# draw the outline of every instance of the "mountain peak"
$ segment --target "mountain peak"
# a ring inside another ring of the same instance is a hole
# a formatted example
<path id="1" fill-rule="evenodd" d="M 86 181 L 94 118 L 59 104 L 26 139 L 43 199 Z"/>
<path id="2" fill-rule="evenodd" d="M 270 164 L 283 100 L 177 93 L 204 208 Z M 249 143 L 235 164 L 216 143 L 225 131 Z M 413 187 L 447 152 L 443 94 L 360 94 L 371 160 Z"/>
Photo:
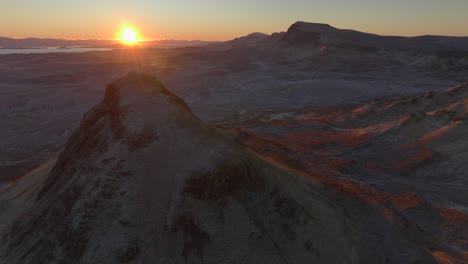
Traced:
<path id="1" fill-rule="evenodd" d="M 324 35 L 338 31 L 339 30 L 327 24 L 315 23 L 310 23 L 299 21 L 290 26 L 285 35 L 280 39 L 286 42 L 298 44 L 319 43 L 322 41 L 322 35 Z"/>
<path id="2" fill-rule="evenodd" d="M 165 87 L 159 80 L 152 76 L 145 74 L 135 72 L 131 72 L 123 77 L 114 81 L 107 86 L 104 98 L 104 102 L 108 104 L 118 104 L 122 106 L 130 104 L 134 104 L 140 101 L 147 100 L 154 96 L 165 96 L 171 99 L 178 104 L 188 109 L 188 106 L 182 100 L 165 88 Z"/>
<path id="3" fill-rule="evenodd" d="M 294 30 L 305 32 L 326 32 L 338 30 L 328 24 L 322 23 L 314 23 L 299 21 L 295 23 L 288 29 L 288 32 Z"/>

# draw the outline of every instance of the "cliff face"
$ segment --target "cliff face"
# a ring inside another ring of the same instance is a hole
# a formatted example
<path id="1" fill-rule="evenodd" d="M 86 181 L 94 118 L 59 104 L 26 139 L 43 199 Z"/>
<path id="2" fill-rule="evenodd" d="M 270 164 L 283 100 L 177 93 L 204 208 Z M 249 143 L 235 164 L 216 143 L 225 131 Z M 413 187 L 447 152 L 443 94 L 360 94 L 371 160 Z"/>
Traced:
<path id="1" fill-rule="evenodd" d="M 156 79 L 147 75 L 133 73 L 108 85 L 104 100 L 85 115 L 78 130 L 73 134 L 48 177 L 25 194 L 27 198 L 18 205 L 23 211 L 7 226 L 1 229 L 0 258 L 2 263 L 435 263 L 433 252 L 456 255 L 450 244 L 398 213 L 390 220 L 373 204 L 358 198 L 355 193 L 338 191 L 332 186 L 296 169 L 289 169 L 276 160 L 254 154 L 229 133 L 204 123 L 194 116 L 183 101 L 171 93 Z"/>

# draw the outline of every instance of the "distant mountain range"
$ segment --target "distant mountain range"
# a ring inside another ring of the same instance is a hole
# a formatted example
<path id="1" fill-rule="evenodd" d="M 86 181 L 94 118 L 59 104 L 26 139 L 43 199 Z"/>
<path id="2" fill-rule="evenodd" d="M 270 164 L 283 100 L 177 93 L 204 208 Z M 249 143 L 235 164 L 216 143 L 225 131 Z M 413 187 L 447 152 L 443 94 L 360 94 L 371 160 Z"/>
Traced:
<path id="1" fill-rule="evenodd" d="M 435 36 L 431 35 L 413 37 L 391 36 L 384 36 L 346 29 L 339 29 L 326 24 L 302 22 L 297 22 L 290 26 L 286 32 L 274 33 L 270 35 L 257 32 L 222 43 L 218 42 L 195 40 L 190 41 L 186 40 L 160 40 L 142 41 L 140 44 L 144 46 L 156 47 L 167 46 L 175 47 L 190 46 L 202 46 L 212 44 L 216 44 L 238 46 L 257 46 L 255 45 L 278 43 L 288 45 L 337 45 L 345 47 L 359 47 L 368 50 L 378 49 L 393 50 L 403 50 L 431 52 L 436 51 L 468 51 L 468 37 Z M 0 37 L 0 48 L 29 48 L 52 47 L 70 47 L 74 46 L 87 47 L 118 47 L 123 45 L 118 40 L 98 40 L 94 39 L 86 40 L 75 40 L 40 38 L 31 38 L 17 39 L 4 37 Z"/>
<path id="2" fill-rule="evenodd" d="M 413 37 L 391 36 L 384 36 L 356 31 L 347 29 L 339 29 L 326 24 L 301 22 L 297 22 L 290 26 L 287 32 L 274 33 L 270 35 L 255 33 L 229 41 L 228 43 L 234 46 L 245 45 L 257 45 L 263 43 L 277 43 L 296 46 L 301 45 L 328 45 L 348 47 L 359 47 L 368 50 L 384 49 L 387 50 L 400 50 L 423 51 L 468 51 L 468 37 L 435 36 L 431 35 Z"/>
<path id="3" fill-rule="evenodd" d="M 115 40 L 98 40 L 94 39 L 84 40 L 68 40 L 64 39 L 36 38 L 31 38 L 17 39 L 4 37 L 0 37 L 0 48 L 30 48 L 53 47 L 71 47 L 75 46 L 88 47 L 117 47 L 122 45 L 119 41 Z M 140 42 L 141 45 L 146 46 L 152 46 L 156 47 L 161 46 L 201 46 L 214 43 L 214 42 L 195 40 L 190 41 L 186 40 L 153 40 L 149 41 L 144 41 Z"/>

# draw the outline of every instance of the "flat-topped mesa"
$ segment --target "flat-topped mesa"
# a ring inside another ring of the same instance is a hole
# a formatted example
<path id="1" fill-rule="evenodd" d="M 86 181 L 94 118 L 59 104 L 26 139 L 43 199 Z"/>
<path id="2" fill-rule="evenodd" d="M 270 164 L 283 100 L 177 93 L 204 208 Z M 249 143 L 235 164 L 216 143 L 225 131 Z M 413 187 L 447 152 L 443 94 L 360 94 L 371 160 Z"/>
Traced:
<path id="1" fill-rule="evenodd" d="M 321 44 L 334 45 L 342 47 L 361 47 L 377 49 L 394 50 L 415 50 L 419 52 L 424 51 L 428 52 L 443 51 L 453 55 L 458 52 L 467 51 L 468 43 L 468 37 L 429 36 L 413 37 L 389 36 L 384 36 L 353 30 L 336 28 L 327 24 L 319 23 L 311 23 L 299 21 L 290 26 L 286 33 L 279 38 L 281 42 L 294 45 L 315 44 Z"/>
<path id="2" fill-rule="evenodd" d="M 288 30 L 280 40 L 287 43 L 296 44 L 317 44 L 321 42 L 324 34 L 327 34 L 339 31 L 339 30 L 327 24 L 301 22 L 297 22 L 290 26 Z"/>
<path id="3" fill-rule="evenodd" d="M 300 21 L 298 21 L 289 27 L 288 32 L 298 31 L 305 32 L 327 32 L 336 31 L 340 29 L 338 29 L 333 27 L 328 24 L 322 23 L 312 23 Z"/>

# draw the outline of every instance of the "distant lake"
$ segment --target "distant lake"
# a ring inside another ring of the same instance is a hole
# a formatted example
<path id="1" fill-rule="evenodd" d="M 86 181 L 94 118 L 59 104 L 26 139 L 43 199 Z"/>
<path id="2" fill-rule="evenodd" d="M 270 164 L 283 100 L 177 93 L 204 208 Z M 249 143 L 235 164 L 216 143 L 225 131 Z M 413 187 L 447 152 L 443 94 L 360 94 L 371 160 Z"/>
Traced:
<path id="1" fill-rule="evenodd" d="M 4 49 L 0 48 L 0 54 L 19 54 L 40 53 L 76 53 L 94 51 L 103 51 L 112 50 L 112 48 L 98 48 L 76 47 L 68 47 L 64 48 L 58 47 L 46 47 L 42 48 L 32 48 L 10 49 Z"/>

